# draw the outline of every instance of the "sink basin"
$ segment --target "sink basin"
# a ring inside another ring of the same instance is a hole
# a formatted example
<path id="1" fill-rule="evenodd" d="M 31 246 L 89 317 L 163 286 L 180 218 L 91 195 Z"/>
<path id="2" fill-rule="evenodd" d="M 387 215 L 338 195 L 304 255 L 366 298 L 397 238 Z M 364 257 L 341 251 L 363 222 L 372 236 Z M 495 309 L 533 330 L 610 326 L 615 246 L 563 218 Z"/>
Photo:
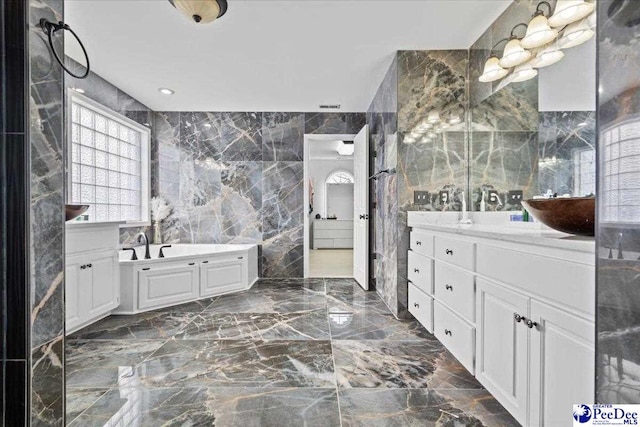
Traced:
<path id="1" fill-rule="evenodd" d="M 580 197 L 577 198 L 528 199 L 522 202 L 525 207 L 534 218 L 551 228 L 566 233 L 584 236 L 594 236 L 595 220 L 595 197 Z"/>
<path id="2" fill-rule="evenodd" d="M 89 208 L 89 205 L 65 205 L 65 211 L 66 221 L 72 220 L 86 212 Z"/>

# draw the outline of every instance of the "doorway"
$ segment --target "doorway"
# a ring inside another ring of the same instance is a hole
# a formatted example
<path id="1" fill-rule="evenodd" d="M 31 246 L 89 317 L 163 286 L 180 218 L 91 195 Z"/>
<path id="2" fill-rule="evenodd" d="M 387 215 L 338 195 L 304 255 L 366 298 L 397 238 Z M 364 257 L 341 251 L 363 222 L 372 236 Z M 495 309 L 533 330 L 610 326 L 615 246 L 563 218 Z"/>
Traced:
<path id="1" fill-rule="evenodd" d="M 321 277 L 350 278 L 354 277 L 353 266 L 354 226 L 354 166 L 353 143 L 355 135 L 304 135 L 304 175 L 305 187 L 304 196 L 306 211 L 304 226 L 305 277 Z"/>

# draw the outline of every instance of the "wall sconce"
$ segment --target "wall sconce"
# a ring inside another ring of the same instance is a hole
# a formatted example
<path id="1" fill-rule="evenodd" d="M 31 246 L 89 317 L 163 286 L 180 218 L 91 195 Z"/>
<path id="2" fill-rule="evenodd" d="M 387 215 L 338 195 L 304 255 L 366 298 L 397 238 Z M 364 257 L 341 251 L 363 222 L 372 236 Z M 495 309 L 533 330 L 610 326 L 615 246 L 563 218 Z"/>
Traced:
<path id="1" fill-rule="evenodd" d="M 565 55 L 563 51 L 559 47 L 558 41 L 554 41 L 541 49 L 539 51 L 531 62 L 532 68 L 541 68 L 549 66 L 561 60 Z"/>
<path id="2" fill-rule="evenodd" d="M 559 0 L 557 3 L 554 14 L 547 20 L 552 27 L 562 27 L 578 21 L 584 18 L 594 10 L 595 4 L 586 2 L 583 0 Z"/>
<path id="3" fill-rule="evenodd" d="M 509 40 L 504 49 L 502 58 L 499 61 L 499 65 L 504 68 L 511 68 L 528 61 L 532 55 L 530 51 L 524 49 L 521 44 L 521 40 L 514 35 L 512 29 L 512 34 L 509 39 Z M 521 25 L 527 27 L 526 24 L 518 24 L 514 29 Z"/>
<path id="4" fill-rule="evenodd" d="M 525 37 L 520 41 L 523 48 L 535 48 L 540 47 L 550 42 L 556 38 L 558 34 L 558 30 L 552 29 L 549 25 L 547 17 L 544 14 L 540 7 L 543 5 L 547 6 L 549 10 L 549 15 L 551 12 L 551 6 L 548 2 L 544 1 L 538 4 L 532 19 L 527 27 Z"/>
<path id="5" fill-rule="evenodd" d="M 479 81 L 485 83 L 492 82 L 501 79 L 506 76 L 509 72 L 509 70 L 502 67 L 499 63 L 499 59 L 496 55 L 491 55 L 485 63 L 483 74 L 479 77 Z"/>
<path id="6" fill-rule="evenodd" d="M 533 68 L 530 62 L 528 63 L 522 64 L 516 67 L 515 68 L 512 74 L 511 82 L 523 82 L 532 79 L 538 75 L 538 71 Z"/>
<path id="7" fill-rule="evenodd" d="M 587 41 L 593 37 L 595 33 L 590 27 L 586 19 L 569 25 L 563 30 L 561 38 L 558 41 L 561 48 L 565 49 L 577 46 Z"/>

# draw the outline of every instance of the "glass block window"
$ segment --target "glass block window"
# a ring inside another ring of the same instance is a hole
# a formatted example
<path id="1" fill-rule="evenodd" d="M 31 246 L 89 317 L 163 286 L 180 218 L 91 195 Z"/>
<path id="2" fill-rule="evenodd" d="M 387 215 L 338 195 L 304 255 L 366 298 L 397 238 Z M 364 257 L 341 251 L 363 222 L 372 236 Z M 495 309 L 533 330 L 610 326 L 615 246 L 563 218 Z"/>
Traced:
<path id="1" fill-rule="evenodd" d="M 350 173 L 343 171 L 339 171 L 331 174 L 327 179 L 326 184 L 354 184 L 354 177 Z"/>
<path id="2" fill-rule="evenodd" d="M 573 153 L 574 179 L 574 196 L 579 197 L 595 194 L 595 150 L 589 147 L 588 149 L 576 150 Z"/>
<path id="3" fill-rule="evenodd" d="M 69 129 L 70 149 L 69 173 L 70 179 L 69 199 L 72 204 L 90 204 L 87 214 L 91 222 L 124 221 L 131 223 L 149 223 L 149 133 L 148 129 L 79 95 L 71 95 Z"/>
<path id="4" fill-rule="evenodd" d="M 618 123 L 603 130 L 601 134 L 603 151 L 600 153 L 603 179 L 604 186 L 600 188 L 603 220 L 613 222 L 636 223 L 640 222 L 640 119 L 634 119 Z"/>

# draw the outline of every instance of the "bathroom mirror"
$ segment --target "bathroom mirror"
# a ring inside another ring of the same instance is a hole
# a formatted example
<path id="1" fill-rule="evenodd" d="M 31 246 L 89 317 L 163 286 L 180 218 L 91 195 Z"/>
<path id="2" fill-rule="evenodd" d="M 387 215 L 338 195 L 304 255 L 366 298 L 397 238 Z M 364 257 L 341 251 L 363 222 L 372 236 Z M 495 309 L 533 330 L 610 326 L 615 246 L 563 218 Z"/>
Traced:
<path id="1" fill-rule="evenodd" d="M 522 210 L 521 200 L 548 193 L 561 195 L 582 196 L 595 193 L 595 148 L 596 54 L 595 37 L 576 47 L 563 49 L 564 56 L 559 62 L 539 69 L 536 77 L 526 81 L 507 84 L 499 80 L 492 83 L 479 82 L 486 59 L 492 54 L 502 56 L 505 43 L 498 41 L 509 36 L 511 29 L 520 23 L 528 23 L 539 2 L 526 0 L 514 2 L 487 30 L 470 49 L 469 193 L 472 209 L 478 211 Z M 524 27 L 514 29 L 516 35 L 523 36 Z M 553 0 L 550 7 L 556 7 Z"/>

